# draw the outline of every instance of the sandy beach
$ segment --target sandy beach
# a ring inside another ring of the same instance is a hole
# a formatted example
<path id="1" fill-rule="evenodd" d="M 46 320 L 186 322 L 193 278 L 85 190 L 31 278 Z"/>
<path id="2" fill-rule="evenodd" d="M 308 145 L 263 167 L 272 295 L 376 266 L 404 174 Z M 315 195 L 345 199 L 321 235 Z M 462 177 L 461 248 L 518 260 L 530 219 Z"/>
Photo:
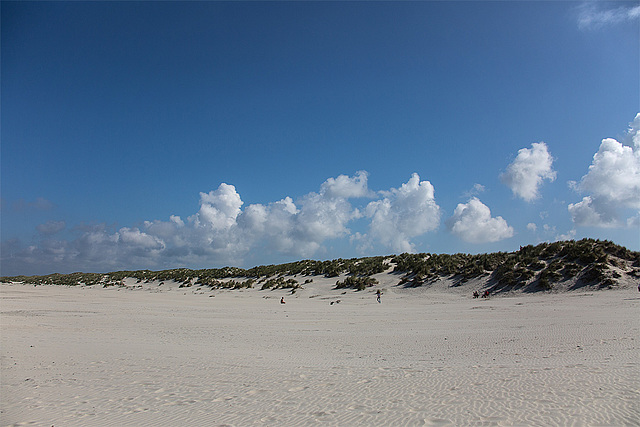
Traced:
<path id="1" fill-rule="evenodd" d="M 474 300 L 466 290 L 406 289 L 383 285 L 382 303 L 376 303 L 375 287 L 362 292 L 334 290 L 328 281 L 316 280 L 294 294 L 284 290 L 211 290 L 156 283 L 110 287 L 1 285 L 1 424 L 46 426 L 327 425 L 337 426 L 492 425 L 640 426 L 640 295 L 636 289 L 505 296 Z"/>

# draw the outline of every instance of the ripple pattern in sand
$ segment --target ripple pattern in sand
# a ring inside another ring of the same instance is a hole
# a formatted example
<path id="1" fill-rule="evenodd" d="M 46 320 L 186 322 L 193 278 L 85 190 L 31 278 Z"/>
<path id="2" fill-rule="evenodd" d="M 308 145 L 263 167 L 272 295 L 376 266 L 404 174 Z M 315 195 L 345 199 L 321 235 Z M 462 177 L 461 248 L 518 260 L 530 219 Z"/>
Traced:
<path id="1" fill-rule="evenodd" d="M 411 302 L 374 308 L 345 301 L 328 313 L 326 305 L 302 304 L 275 308 L 264 301 L 231 300 L 213 307 L 209 301 L 187 300 L 179 308 L 168 294 L 151 294 L 151 300 L 100 299 L 98 292 L 88 316 L 75 317 L 78 311 L 52 298 L 28 307 L 15 307 L 14 314 L 2 318 L 2 425 L 124 426 L 187 425 L 271 426 L 306 425 L 353 426 L 391 425 L 398 426 L 431 425 L 526 426 L 640 425 L 640 366 L 637 343 L 639 326 L 634 305 L 622 305 L 598 315 L 599 304 L 537 305 L 540 299 L 528 298 L 529 308 L 505 299 L 474 308 L 475 301 L 434 305 Z M 553 317 L 554 309 L 575 311 Z"/>

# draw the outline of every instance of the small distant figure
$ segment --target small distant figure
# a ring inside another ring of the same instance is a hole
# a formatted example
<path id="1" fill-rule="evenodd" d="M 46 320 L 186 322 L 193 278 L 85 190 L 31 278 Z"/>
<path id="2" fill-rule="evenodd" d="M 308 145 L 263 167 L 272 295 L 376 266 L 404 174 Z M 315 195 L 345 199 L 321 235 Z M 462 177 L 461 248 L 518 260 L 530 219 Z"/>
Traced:
<path id="1" fill-rule="evenodd" d="M 488 290 L 487 290 L 483 293 L 482 298 L 488 298 L 490 294 Z"/>
<path id="2" fill-rule="evenodd" d="M 475 292 L 474 290 L 473 296 L 474 300 L 476 298 L 480 298 L 478 297 L 480 296 L 477 290 Z"/>
<path id="3" fill-rule="evenodd" d="M 376 298 L 378 303 L 381 303 L 381 291 L 378 289 L 376 293 Z"/>
<path id="4" fill-rule="evenodd" d="M 284 297 L 282 297 L 280 301 L 281 304 L 285 304 L 286 303 L 284 299 Z"/>

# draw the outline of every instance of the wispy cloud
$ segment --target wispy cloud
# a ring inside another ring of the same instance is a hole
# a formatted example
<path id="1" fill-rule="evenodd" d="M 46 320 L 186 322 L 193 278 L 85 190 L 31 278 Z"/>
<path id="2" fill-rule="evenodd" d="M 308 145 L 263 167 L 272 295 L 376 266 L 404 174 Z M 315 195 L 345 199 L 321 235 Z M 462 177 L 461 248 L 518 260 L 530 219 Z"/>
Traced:
<path id="1" fill-rule="evenodd" d="M 28 201 L 24 199 L 19 199 L 15 201 L 12 205 L 12 209 L 17 212 L 36 211 L 49 211 L 55 209 L 55 204 L 48 200 L 42 197 L 39 197 L 32 201 Z"/>
<path id="2" fill-rule="evenodd" d="M 56 234 L 64 229 L 66 225 L 64 221 L 49 221 L 45 223 L 36 226 L 37 231 L 42 235 L 51 235 Z"/>
<path id="3" fill-rule="evenodd" d="M 481 184 L 477 183 L 476 182 L 472 188 L 473 189 L 467 190 L 469 191 L 464 192 L 463 197 L 468 198 L 479 195 L 485 191 L 485 186 Z"/>
<path id="4" fill-rule="evenodd" d="M 552 168 L 553 159 L 548 150 L 547 145 L 543 142 L 538 143 L 533 143 L 531 149 L 525 148 L 520 149 L 516 158 L 507 168 L 506 172 L 501 174 L 500 178 L 504 184 L 508 186 L 516 196 L 520 197 L 526 201 L 531 202 L 539 197 L 539 188 L 545 179 L 551 181 L 555 180 L 556 173 Z"/>
<path id="5" fill-rule="evenodd" d="M 640 18 L 640 4 L 635 3 L 633 6 L 624 6 L 606 9 L 606 2 L 602 3 L 598 2 L 584 2 L 578 8 L 578 25 L 580 29 L 596 29 L 629 21 L 635 20 Z"/>

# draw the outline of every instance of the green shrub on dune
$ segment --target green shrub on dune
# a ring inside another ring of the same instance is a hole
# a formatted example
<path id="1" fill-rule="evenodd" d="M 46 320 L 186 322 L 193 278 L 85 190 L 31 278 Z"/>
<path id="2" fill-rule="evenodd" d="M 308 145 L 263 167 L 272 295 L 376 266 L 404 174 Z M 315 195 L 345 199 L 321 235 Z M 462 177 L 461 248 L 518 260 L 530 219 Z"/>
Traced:
<path id="1" fill-rule="evenodd" d="M 344 281 L 336 281 L 336 289 L 348 288 L 352 288 L 361 291 L 378 283 L 377 279 L 370 277 L 365 277 L 347 276 Z"/>

